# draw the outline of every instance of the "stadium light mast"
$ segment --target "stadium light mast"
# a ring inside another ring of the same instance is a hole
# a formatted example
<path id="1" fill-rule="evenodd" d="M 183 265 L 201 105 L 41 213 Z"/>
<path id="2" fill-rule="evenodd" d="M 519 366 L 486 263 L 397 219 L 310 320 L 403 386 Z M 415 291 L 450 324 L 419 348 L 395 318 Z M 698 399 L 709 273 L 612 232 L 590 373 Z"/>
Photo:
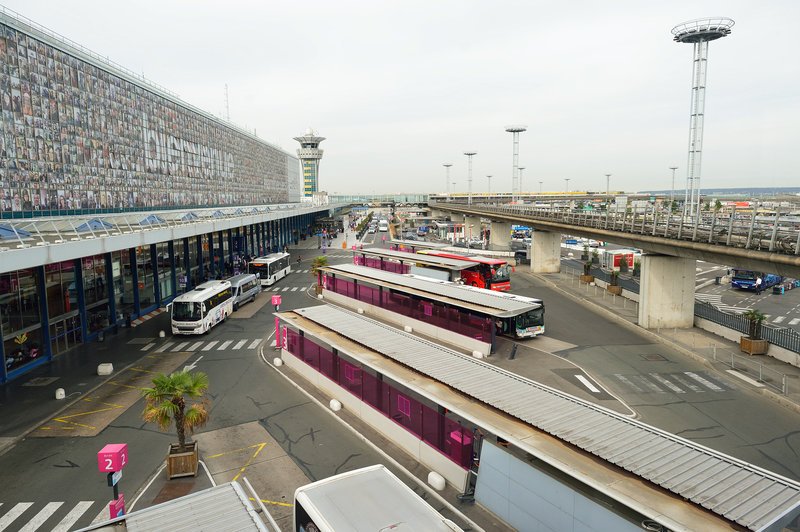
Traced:
<path id="1" fill-rule="evenodd" d="M 675 176 L 675 171 L 676 171 L 678 167 L 676 166 L 674 167 L 669 167 L 672 171 L 672 184 L 670 198 L 670 210 L 672 207 L 672 203 L 674 202 L 674 198 Z"/>
<path id="2" fill-rule="evenodd" d="M 527 126 L 523 125 L 512 125 L 506 127 L 504 131 L 513 133 L 513 155 L 512 178 L 512 202 L 515 202 L 515 189 L 517 185 L 518 173 L 517 175 L 518 161 L 518 151 L 519 133 L 527 130 Z"/>
<path id="3" fill-rule="evenodd" d="M 724 17 L 710 17 L 685 22 L 674 27 L 671 31 L 675 42 L 693 44 L 693 75 L 690 122 L 690 131 L 687 170 L 687 184 L 691 181 L 692 189 L 690 203 L 692 209 L 690 216 L 694 214 L 695 197 L 695 187 L 697 191 L 697 208 L 699 212 L 700 194 L 700 186 L 706 83 L 707 73 L 708 47 L 710 42 L 729 35 L 732 27 L 735 23 L 732 19 Z"/>
<path id="4" fill-rule="evenodd" d="M 526 168 L 524 167 L 519 166 L 517 167 L 518 173 L 518 201 L 523 201 L 523 203 L 525 202 L 521 199 L 522 193 L 522 171 Z"/>
<path id="5" fill-rule="evenodd" d="M 449 174 L 449 168 L 454 165 L 450 164 L 443 164 L 444 167 L 446 167 L 446 191 L 448 202 L 450 199 L 450 189 L 449 185 L 450 181 Z"/>

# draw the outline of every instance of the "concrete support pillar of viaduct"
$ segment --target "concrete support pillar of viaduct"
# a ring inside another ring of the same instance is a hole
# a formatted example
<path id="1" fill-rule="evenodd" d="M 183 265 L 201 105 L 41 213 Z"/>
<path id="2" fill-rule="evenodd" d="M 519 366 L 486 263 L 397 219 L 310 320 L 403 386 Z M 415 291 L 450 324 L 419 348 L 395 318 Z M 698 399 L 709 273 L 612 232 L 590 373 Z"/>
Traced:
<path id="1" fill-rule="evenodd" d="M 531 249 L 530 253 L 531 261 L 531 271 L 535 273 L 557 273 L 560 271 L 561 257 L 561 234 L 547 231 L 533 231 L 531 234 Z"/>
<path id="2" fill-rule="evenodd" d="M 693 328 L 696 269 L 696 260 L 664 255 L 643 254 L 641 260 L 641 283 L 638 321 L 640 326 L 647 329 L 664 328 Z"/>
<path id="3" fill-rule="evenodd" d="M 481 238 L 481 218 L 474 216 L 464 216 L 464 227 L 465 239 L 474 238 Z"/>
<path id="4" fill-rule="evenodd" d="M 507 222 L 503 222 L 491 221 L 490 245 L 497 246 L 506 249 L 510 247 L 511 237 L 511 228 L 512 224 Z"/>
<path id="5" fill-rule="evenodd" d="M 451 213 L 440 210 L 435 209 L 431 209 L 431 217 L 432 217 L 438 220 L 447 220 L 450 218 L 450 214 Z"/>

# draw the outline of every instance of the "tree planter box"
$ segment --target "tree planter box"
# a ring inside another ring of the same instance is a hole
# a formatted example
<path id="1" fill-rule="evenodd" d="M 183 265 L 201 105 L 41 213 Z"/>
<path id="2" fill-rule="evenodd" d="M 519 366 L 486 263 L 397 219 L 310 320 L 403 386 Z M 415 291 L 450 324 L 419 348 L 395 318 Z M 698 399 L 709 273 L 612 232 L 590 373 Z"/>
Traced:
<path id="1" fill-rule="evenodd" d="M 592 257 L 591 260 L 592 263 L 595 264 L 599 264 L 600 260 L 599 261 L 599 257 Z"/>
<path id="2" fill-rule="evenodd" d="M 594 276 L 592 275 L 581 275 L 580 278 L 581 282 L 588 283 L 594 282 Z"/>
<path id="3" fill-rule="evenodd" d="M 589 255 L 587 254 L 582 254 L 581 257 L 581 261 L 585 262 L 589 260 Z"/>
<path id="4" fill-rule="evenodd" d="M 197 476 L 198 470 L 198 456 L 199 446 L 198 442 L 186 442 L 186 452 L 178 452 L 179 444 L 175 443 L 169 445 L 167 457 L 167 466 L 166 468 L 168 480 L 175 478 L 189 476 Z"/>
<path id="5" fill-rule="evenodd" d="M 748 336 L 742 336 L 740 339 L 740 350 L 746 352 L 751 355 L 763 354 L 767 354 L 768 348 L 768 341 L 763 339 L 757 340 L 753 340 Z"/>
<path id="6" fill-rule="evenodd" d="M 616 286 L 608 285 L 606 288 L 608 292 L 613 294 L 620 295 L 621 295 L 622 291 L 622 286 Z"/>
<path id="7" fill-rule="evenodd" d="M 318 295 L 322 294 L 323 287 L 319 285 L 315 285 L 315 291 L 316 295 Z"/>

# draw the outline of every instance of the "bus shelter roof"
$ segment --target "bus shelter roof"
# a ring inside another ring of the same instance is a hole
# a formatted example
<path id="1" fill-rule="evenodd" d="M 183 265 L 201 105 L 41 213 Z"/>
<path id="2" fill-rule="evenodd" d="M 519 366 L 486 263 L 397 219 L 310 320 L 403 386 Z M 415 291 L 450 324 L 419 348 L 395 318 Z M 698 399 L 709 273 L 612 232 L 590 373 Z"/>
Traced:
<path id="1" fill-rule="evenodd" d="M 396 239 L 391 242 L 392 246 L 399 246 L 412 248 L 419 249 L 443 249 L 451 246 L 451 244 L 440 243 L 420 241 L 408 240 L 400 240 Z"/>
<path id="2" fill-rule="evenodd" d="M 453 270 L 465 270 L 476 266 L 476 262 L 434 256 L 424 255 L 403 251 L 399 251 L 371 248 L 367 249 L 354 250 L 355 254 L 378 257 L 416 263 L 434 267 L 445 268 Z"/>
<path id="3" fill-rule="evenodd" d="M 494 317 L 513 317 L 541 307 L 541 302 L 524 301 L 512 295 L 485 289 L 404 274 L 399 274 L 362 266 L 345 264 L 320 268 L 322 272 L 326 271 L 382 286 L 405 293 L 419 296 L 454 306 L 465 308 Z"/>

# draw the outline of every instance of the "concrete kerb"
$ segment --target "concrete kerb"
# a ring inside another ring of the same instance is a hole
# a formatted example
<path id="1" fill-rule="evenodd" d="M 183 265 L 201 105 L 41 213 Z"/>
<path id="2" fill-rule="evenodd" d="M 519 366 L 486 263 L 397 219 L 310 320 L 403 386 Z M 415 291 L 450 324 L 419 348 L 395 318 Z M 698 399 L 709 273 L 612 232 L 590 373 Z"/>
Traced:
<path id="1" fill-rule="evenodd" d="M 591 301 L 573 294 L 563 289 L 557 284 L 545 278 L 538 274 L 531 274 L 541 281 L 552 286 L 566 295 L 575 299 L 586 305 L 590 306 L 598 312 L 624 326 L 630 330 L 644 334 L 653 340 L 669 347 L 702 364 L 711 370 L 715 370 L 710 361 L 699 355 L 654 333 L 635 324 L 607 309 Z"/>
<path id="2" fill-rule="evenodd" d="M 136 361 L 121 369 L 86 392 L 80 395 L 73 400 L 67 403 L 51 415 L 43 419 L 15 438 L 7 445 L 0 450 L 0 457 L 13 447 L 22 439 L 41 426 L 83 399 L 88 395 L 92 393 L 135 365 L 139 361 Z"/>

